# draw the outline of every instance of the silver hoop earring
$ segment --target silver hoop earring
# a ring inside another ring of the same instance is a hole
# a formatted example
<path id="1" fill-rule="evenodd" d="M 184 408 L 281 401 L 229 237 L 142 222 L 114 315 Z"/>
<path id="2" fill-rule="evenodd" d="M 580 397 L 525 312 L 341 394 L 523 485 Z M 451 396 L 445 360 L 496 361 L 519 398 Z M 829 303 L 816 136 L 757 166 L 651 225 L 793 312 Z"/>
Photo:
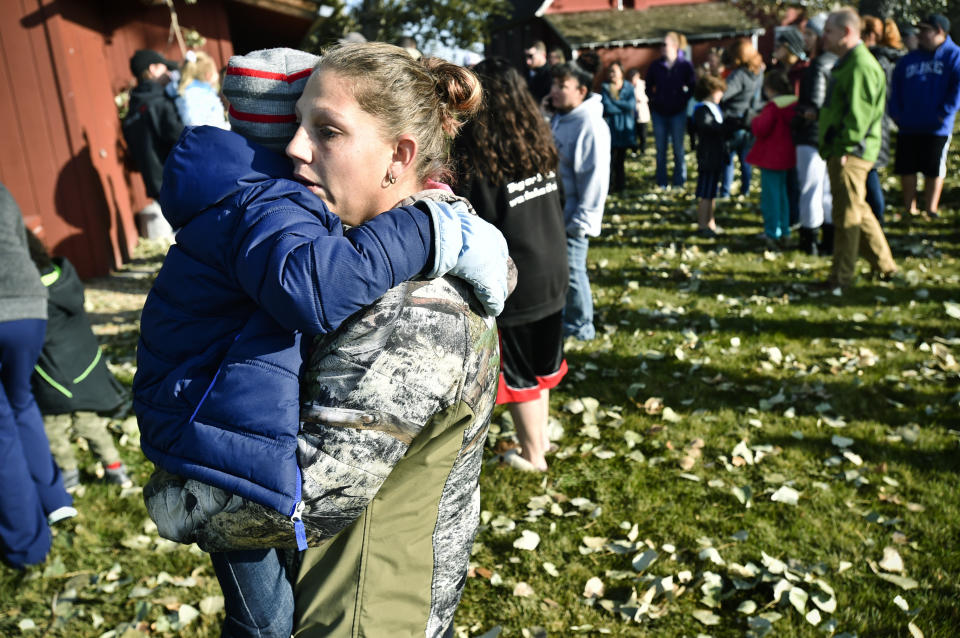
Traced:
<path id="1" fill-rule="evenodd" d="M 388 172 L 388 178 L 389 182 L 391 185 L 395 184 L 397 180 L 395 176 L 394 176 L 392 172 Z"/>

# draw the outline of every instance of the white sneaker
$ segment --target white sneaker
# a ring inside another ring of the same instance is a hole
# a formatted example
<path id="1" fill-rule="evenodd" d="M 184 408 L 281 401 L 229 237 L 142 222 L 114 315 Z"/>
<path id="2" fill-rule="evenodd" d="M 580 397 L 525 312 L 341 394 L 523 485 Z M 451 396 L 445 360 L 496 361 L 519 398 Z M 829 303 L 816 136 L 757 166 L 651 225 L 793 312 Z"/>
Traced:
<path id="1" fill-rule="evenodd" d="M 52 526 L 58 522 L 67 519 L 75 517 L 78 515 L 78 511 L 74 508 L 70 506 L 63 506 L 50 513 L 47 518 L 48 525 Z"/>

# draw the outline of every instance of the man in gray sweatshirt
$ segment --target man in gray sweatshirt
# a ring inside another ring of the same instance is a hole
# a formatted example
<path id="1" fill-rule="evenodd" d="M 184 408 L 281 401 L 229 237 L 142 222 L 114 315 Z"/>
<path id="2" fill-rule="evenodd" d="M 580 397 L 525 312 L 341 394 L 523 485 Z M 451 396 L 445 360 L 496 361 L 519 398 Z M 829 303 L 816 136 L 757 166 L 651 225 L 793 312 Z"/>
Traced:
<path id="1" fill-rule="evenodd" d="M 603 117 L 603 109 L 600 96 L 589 92 L 593 77 L 573 62 L 553 67 L 552 72 L 553 83 L 549 97 L 549 104 L 555 112 L 551 120 L 551 127 L 559 155 L 559 167 L 564 193 L 564 209 L 570 277 L 563 322 L 564 335 L 590 341 L 596 335 L 593 323 L 593 305 L 586 265 L 589 237 L 599 236 L 605 200 L 607 195 L 610 169 L 610 131 Z"/>

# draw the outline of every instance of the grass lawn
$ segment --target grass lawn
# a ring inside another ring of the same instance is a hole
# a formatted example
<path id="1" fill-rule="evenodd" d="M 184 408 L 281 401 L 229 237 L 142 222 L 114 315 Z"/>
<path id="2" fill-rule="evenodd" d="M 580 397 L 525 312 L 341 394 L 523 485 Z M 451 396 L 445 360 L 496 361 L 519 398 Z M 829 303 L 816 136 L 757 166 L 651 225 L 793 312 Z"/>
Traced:
<path id="1" fill-rule="evenodd" d="M 960 365 L 960 199 L 960 154 L 952 151 L 940 220 L 905 219 L 887 224 L 888 236 L 905 281 L 889 284 L 862 279 L 841 297 L 809 285 L 825 276 L 829 261 L 792 252 L 766 252 L 755 236 L 761 229 L 756 195 L 720 204 L 717 217 L 726 232 L 715 240 L 693 238 L 692 192 L 654 193 L 651 154 L 628 162 L 628 192 L 609 200 L 603 235 L 591 243 L 589 263 L 600 337 L 566 350 L 571 372 L 552 397 L 552 411 L 565 431 L 547 475 L 529 475 L 501 466 L 495 453 L 510 444 L 511 426 L 499 410 L 495 416 L 482 480 L 483 518 L 456 627 L 459 636 L 841 636 L 957 636 L 960 620 Z M 77 495 L 78 518 L 57 526 L 49 561 L 22 574 L 0 567 L 0 636 L 131 637 L 146 635 L 217 636 L 223 607 L 215 577 L 203 552 L 159 539 L 137 491 L 99 483 L 92 455 L 83 451 L 87 483 Z M 132 379 L 139 310 L 163 249 L 146 241 L 133 262 L 116 276 L 88 282 L 88 305 L 115 371 L 126 384 Z M 141 485 L 152 469 L 139 452 L 135 421 L 113 422 L 123 454 Z M 888 215 L 902 210 L 897 182 L 887 179 Z"/>

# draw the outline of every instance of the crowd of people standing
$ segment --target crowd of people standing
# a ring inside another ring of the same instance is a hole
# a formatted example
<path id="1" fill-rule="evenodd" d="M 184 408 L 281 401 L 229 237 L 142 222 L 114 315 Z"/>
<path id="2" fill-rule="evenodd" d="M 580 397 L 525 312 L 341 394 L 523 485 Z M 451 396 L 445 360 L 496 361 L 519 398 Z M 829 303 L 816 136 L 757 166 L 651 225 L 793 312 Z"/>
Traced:
<path id="1" fill-rule="evenodd" d="M 672 32 L 665 34 L 660 56 L 642 73 L 635 67 L 625 73 L 633 90 L 624 87 L 622 62 L 608 61 L 600 88 L 606 121 L 612 137 L 609 192 L 623 193 L 623 148 L 636 147 L 636 137 L 650 113 L 655 141 L 655 184 L 659 189 L 681 188 L 686 181 L 685 130 L 689 124 L 689 143 L 697 158 L 697 235 L 713 239 L 723 232 L 717 221 L 714 200 L 749 195 L 755 168 L 760 170 L 761 245 L 766 248 L 796 247 L 810 255 L 833 256 L 833 269 L 825 285 L 835 288 L 851 285 L 857 253 L 866 257 L 877 277 L 891 278 L 897 270 L 883 231 L 888 206 L 883 187 L 883 172 L 891 165 L 901 182 L 904 202 L 893 215 L 936 217 L 956 111 L 960 108 L 960 50 L 950 37 L 950 21 L 941 14 L 930 14 L 914 25 L 898 23 L 845 10 L 812 16 L 796 24 L 777 28 L 769 65 L 749 40 L 739 39 L 723 51 L 711 50 L 704 64 L 692 66 L 682 35 Z M 632 119 L 622 116 L 630 93 L 634 99 Z M 918 196 L 918 173 L 924 176 L 923 196 Z M 739 191 L 733 184 L 738 163 L 740 174 Z M 792 242 L 793 232 L 799 230 L 799 242 Z"/>
<path id="2" fill-rule="evenodd" d="M 318 57 L 284 48 L 231 58 L 219 94 L 220 71 L 206 54 L 192 53 L 181 68 L 153 51 L 137 51 L 130 64 L 138 80 L 122 130 L 150 194 L 178 234 L 144 306 L 133 400 L 145 454 L 158 467 L 143 493 L 161 535 L 207 549 L 226 598 L 225 636 L 385 634 L 403 625 L 408 635 L 449 636 L 479 518 L 478 484 L 482 447 L 495 403 L 508 405 L 520 445 L 504 458 L 514 469 L 548 471 L 550 394 L 566 375 L 565 344 L 596 338 L 587 260 L 591 239 L 600 236 L 607 195 L 628 196 L 625 164 L 629 149 L 644 149 L 647 123 L 652 123 L 658 189 L 682 189 L 687 180 L 686 135 L 697 153 L 698 234 L 712 240 L 722 234 L 714 200 L 733 197 L 734 161 L 740 162 L 740 196 L 750 192 L 753 167 L 760 170 L 764 246 L 781 248 L 797 227 L 802 251 L 833 255 L 827 288 L 852 286 L 861 255 L 880 279 L 898 272 L 883 230 L 885 206 L 880 176 L 896 129 L 895 172 L 902 177 L 906 213 L 936 215 L 954 117 L 960 103 L 960 51 L 949 37 L 950 22 L 935 13 L 916 25 L 917 50 L 902 55 L 896 25 L 843 9 L 779 31 L 770 69 L 750 41 L 741 40 L 696 68 L 681 33 L 666 33 L 660 55 L 643 73 L 612 59 L 602 69 L 535 42 L 525 49 L 526 77 L 505 59 L 487 59 L 468 69 L 382 43 L 344 42 Z M 51 544 L 49 526 L 77 514 L 67 489 L 75 484 L 69 456 L 52 454 L 29 378 L 43 348 L 53 282 L 67 283 L 72 269 L 39 250 L 32 263 L 19 209 L 0 185 L 4 245 L 0 342 L 4 376 L 0 421 L 21 447 L 5 449 L 4 480 L 19 489 L 0 500 L 0 535 L 6 560 L 17 567 L 42 561 Z M 69 430 L 76 410 L 107 412 L 127 402 L 97 352 L 75 383 L 89 376 L 117 392 L 101 402 L 52 409 Z M 107 436 L 99 449 L 109 481 L 129 486 L 126 470 Z M 388 598 L 401 610 L 385 624 L 375 606 Z M 917 172 L 925 177 L 924 199 L 917 205 Z"/>

